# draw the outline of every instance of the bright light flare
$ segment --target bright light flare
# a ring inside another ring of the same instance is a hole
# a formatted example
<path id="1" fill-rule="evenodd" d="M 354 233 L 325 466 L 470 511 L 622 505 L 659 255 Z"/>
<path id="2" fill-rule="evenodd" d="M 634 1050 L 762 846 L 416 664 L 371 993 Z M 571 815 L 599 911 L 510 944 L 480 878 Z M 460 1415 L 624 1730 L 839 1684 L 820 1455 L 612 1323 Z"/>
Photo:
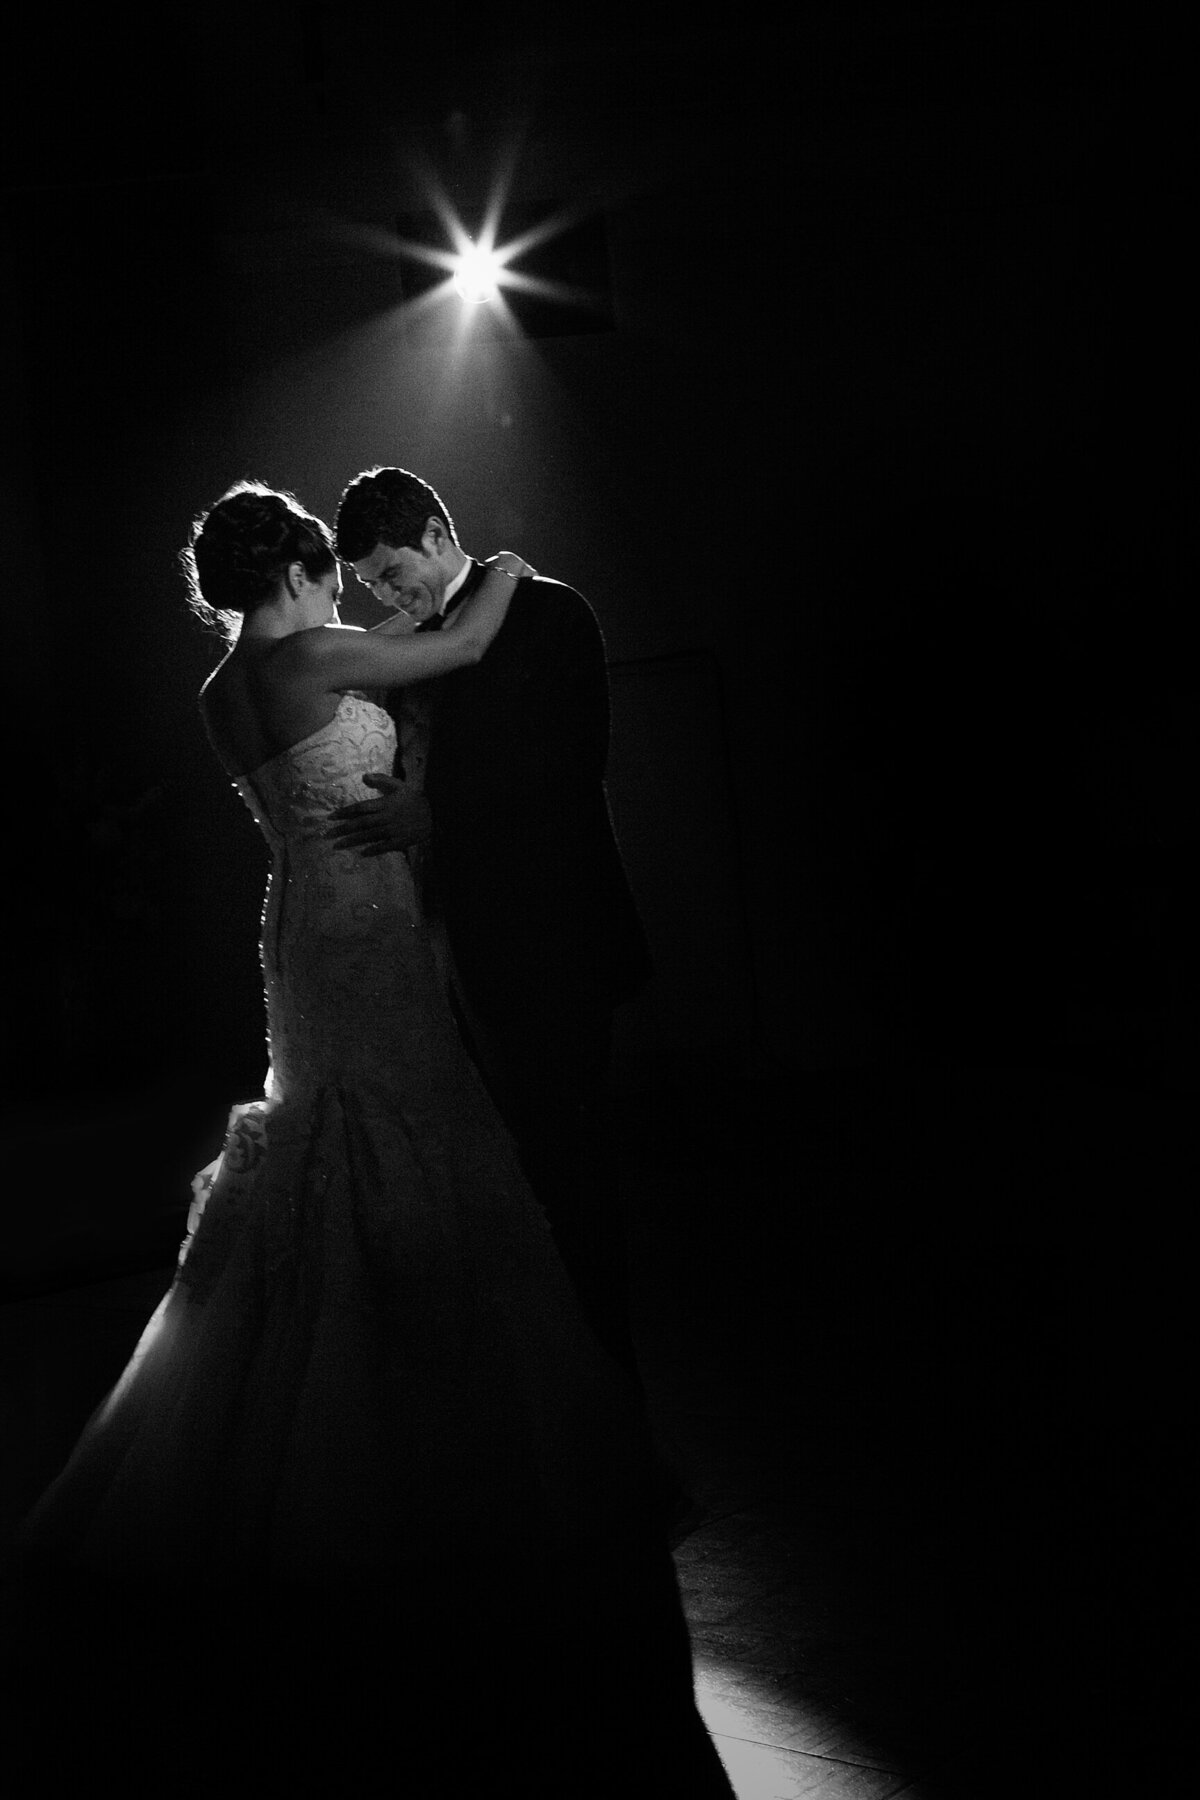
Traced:
<path id="1" fill-rule="evenodd" d="M 508 165 L 499 172 L 476 238 L 470 236 L 435 170 L 423 166 L 418 169 L 419 184 L 432 211 L 437 215 L 448 242 L 437 247 L 421 236 L 400 231 L 392 243 L 401 256 L 441 271 L 444 279 L 413 293 L 403 308 L 412 320 L 433 311 L 456 295 L 455 347 L 463 348 L 481 324 L 493 323 L 513 339 L 522 336 L 522 328 L 506 298 L 509 291 L 564 305 L 589 303 L 591 295 L 513 266 L 519 258 L 577 223 L 574 210 L 547 218 L 504 243 L 498 241 L 512 170 Z M 486 321 L 478 316 L 480 306 L 486 306 Z"/>
<path id="2" fill-rule="evenodd" d="M 495 299 L 499 292 L 503 262 L 495 252 L 479 245 L 473 245 L 456 256 L 453 285 L 464 301 L 473 305 L 484 303 Z"/>

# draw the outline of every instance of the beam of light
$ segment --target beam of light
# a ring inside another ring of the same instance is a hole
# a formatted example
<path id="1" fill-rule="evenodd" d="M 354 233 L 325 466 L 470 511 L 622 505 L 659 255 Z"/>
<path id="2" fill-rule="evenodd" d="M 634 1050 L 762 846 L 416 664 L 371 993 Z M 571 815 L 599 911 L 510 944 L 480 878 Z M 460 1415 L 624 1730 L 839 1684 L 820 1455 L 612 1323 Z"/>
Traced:
<path id="1" fill-rule="evenodd" d="M 305 215 L 310 230 L 359 254 L 421 262 L 442 276 L 419 292 L 410 292 L 376 322 L 376 336 L 422 331 L 423 324 L 449 307 L 454 318 L 452 351 L 462 350 L 477 333 L 483 307 L 489 326 L 515 342 L 524 338 L 523 327 L 505 297 L 506 291 L 562 306 L 596 306 L 599 297 L 583 288 L 533 274 L 519 267 L 520 258 L 583 221 L 590 209 L 586 204 L 561 207 L 504 242 L 501 238 L 502 223 L 523 145 L 514 137 L 499 158 L 476 236 L 470 236 L 438 172 L 426 158 L 414 159 L 410 174 L 415 191 L 422 195 L 441 226 L 442 244 L 418 241 L 360 220 L 352 220 L 317 206 Z M 364 329 L 360 325 L 345 336 L 354 338 Z"/>
<path id="2" fill-rule="evenodd" d="M 401 275 L 401 296 L 371 320 L 358 323 L 327 346 L 326 360 L 332 360 L 339 345 L 346 355 L 385 354 L 402 345 L 405 355 L 436 357 L 427 373 L 426 416 L 433 416 L 449 398 L 461 376 L 463 360 L 480 344 L 498 339 L 528 349 L 536 348 L 516 310 L 522 297 L 558 306 L 595 306 L 599 296 L 522 268 L 520 259 L 588 216 L 588 205 L 554 209 L 530 227 L 523 224 L 504 236 L 504 220 L 522 145 L 515 139 L 499 160 L 474 233 L 469 232 L 438 171 L 424 158 L 413 159 L 407 187 L 417 208 L 409 212 L 415 223 L 422 200 L 437 223 L 432 236 L 348 218 L 319 207 L 307 212 L 304 223 L 321 240 L 342 245 L 350 254 L 395 263 L 423 263 L 433 278 L 410 283 Z M 307 370 L 313 358 L 308 350 L 293 360 Z"/>

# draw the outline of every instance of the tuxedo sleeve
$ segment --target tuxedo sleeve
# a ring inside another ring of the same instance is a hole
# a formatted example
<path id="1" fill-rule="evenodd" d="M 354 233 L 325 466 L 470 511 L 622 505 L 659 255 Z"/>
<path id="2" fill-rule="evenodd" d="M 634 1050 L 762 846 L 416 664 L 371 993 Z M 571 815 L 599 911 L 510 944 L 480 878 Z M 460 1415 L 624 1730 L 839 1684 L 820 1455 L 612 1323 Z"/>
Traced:
<path id="1" fill-rule="evenodd" d="M 610 702 L 604 642 L 597 619 L 589 604 L 575 590 L 556 584 L 546 599 L 547 613 L 543 638 L 544 717 L 547 741 L 576 777 L 591 782 L 604 782 L 610 731 Z"/>

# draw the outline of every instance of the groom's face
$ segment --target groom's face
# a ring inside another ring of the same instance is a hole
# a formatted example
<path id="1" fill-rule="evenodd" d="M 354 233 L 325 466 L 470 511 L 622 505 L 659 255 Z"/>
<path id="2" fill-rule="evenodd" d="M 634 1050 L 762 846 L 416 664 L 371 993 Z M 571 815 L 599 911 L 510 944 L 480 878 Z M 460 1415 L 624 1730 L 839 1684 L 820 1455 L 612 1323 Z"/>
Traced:
<path id="1" fill-rule="evenodd" d="M 392 547 L 380 541 L 371 553 L 354 563 L 356 573 L 380 603 L 401 611 L 420 624 L 440 608 L 446 586 L 453 571 L 447 568 L 444 553 L 444 533 L 427 531 L 419 547 Z"/>

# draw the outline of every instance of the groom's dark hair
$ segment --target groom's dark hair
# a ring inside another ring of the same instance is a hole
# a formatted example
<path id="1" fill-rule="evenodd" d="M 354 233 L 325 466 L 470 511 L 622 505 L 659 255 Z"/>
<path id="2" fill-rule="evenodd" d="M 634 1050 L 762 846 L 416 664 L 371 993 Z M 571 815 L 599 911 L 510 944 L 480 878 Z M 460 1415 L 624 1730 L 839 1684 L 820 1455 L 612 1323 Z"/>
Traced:
<path id="1" fill-rule="evenodd" d="M 397 467 L 376 467 L 357 476 L 345 489 L 336 514 L 335 535 L 337 553 L 344 562 L 353 563 L 370 555 L 381 541 L 392 548 L 419 547 L 430 516 L 441 518 L 453 543 L 459 544 L 453 522 L 434 487 L 415 475 Z"/>

